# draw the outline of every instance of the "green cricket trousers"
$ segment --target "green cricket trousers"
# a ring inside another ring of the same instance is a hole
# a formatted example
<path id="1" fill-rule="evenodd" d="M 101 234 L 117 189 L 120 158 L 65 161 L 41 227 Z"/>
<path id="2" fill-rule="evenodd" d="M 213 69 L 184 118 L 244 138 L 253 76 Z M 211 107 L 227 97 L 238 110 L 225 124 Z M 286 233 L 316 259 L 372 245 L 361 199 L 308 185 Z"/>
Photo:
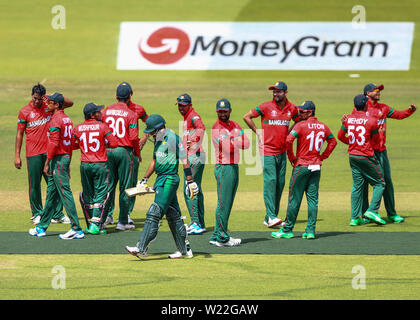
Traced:
<path id="1" fill-rule="evenodd" d="M 215 164 L 214 174 L 216 179 L 218 200 L 216 210 L 214 231 L 209 241 L 215 241 L 223 243 L 227 242 L 230 237 L 228 233 L 228 223 L 231 211 L 238 186 L 239 179 L 238 166 L 237 164 Z"/>
<path id="2" fill-rule="evenodd" d="M 278 155 L 267 155 L 261 156 L 262 165 L 263 169 L 264 187 L 264 192 L 263 192 L 266 211 L 265 221 L 268 222 L 268 218 L 274 219 L 278 217 L 280 205 L 281 196 L 285 185 L 286 165 L 286 152 Z"/>
<path id="3" fill-rule="evenodd" d="M 82 162 L 80 168 L 81 180 L 83 192 L 82 191 L 83 198 L 89 218 L 91 218 L 93 223 L 99 224 L 100 222 L 104 222 L 106 218 L 104 215 L 105 205 L 108 199 L 109 181 L 109 172 L 107 162 L 102 162 L 92 163 Z"/>
<path id="4" fill-rule="evenodd" d="M 192 199 L 185 193 L 185 187 L 187 186 L 186 177 L 184 174 L 184 196 L 185 202 L 191 218 L 191 223 L 196 223 L 200 228 L 205 228 L 204 209 L 204 198 L 201 185 L 203 173 L 205 165 L 205 153 L 196 153 L 188 157 L 188 161 L 191 169 L 194 181 L 198 184 L 199 191 L 198 195 Z"/>
<path id="5" fill-rule="evenodd" d="M 123 224 L 127 224 L 130 205 L 130 201 L 128 196 L 124 191 L 131 187 L 133 172 L 133 149 L 129 147 L 118 147 L 114 149 L 107 149 L 109 176 L 109 197 L 111 200 L 106 206 L 107 217 L 110 211 L 110 207 L 115 196 L 116 186 L 119 181 L 119 217 L 118 221 Z"/>
<path id="6" fill-rule="evenodd" d="M 46 184 L 48 181 L 48 176 L 44 175 L 43 170 L 46 159 L 46 153 L 34 156 L 27 157 L 28 183 L 29 187 L 29 201 L 32 213 L 34 217 L 42 214 L 43 210 L 42 200 L 41 185 L 42 177 L 44 177 Z M 60 200 L 55 209 L 52 218 L 53 219 L 59 219 L 64 217 L 63 210 L 63 205 Z"/>
<path id="7" fill-rule="evenodd" d="M 312 171 L 308 169 L 308 165 L 299 165 L 294 168 L 290 179 L 289 188 L 289 195 L 286 219 L 286 224 L 283 230 L 286 232 L 291 232 L 294 227 L 300 207 L 304 192 L 306 196 L 308 208 L 308 216 L 307 225 L 305 231 L 307 233 L 315 233 L 316 224 L 318 209 L 319 183 L 321 174 L 321 170 Z"/>
<path id="8" fill-rule="evenodd" d="M 390 163 L 387 154 L 387 150 L 380 152 L 375 150 L 375 156 L 380 166 L 381 172 L 385 182 L 385 188 L 383 192 L 383 196 L 384 204 L 388 217 L 397 215 L 395 207 L 395 199 L 393 183 L 392 181 Z M 368 183 L 366 182 L 363 189 L 363 207 L 364 211 L 362 213 L 366 211 L 369 206 L 368 193 Z"/>
<path id="9" fill-rule="evenodd" d="M 48 176 L 47 189 L 47 194 L 45 206 L 39 224 L 36 226 L 47 230 L 55 210 L 61 201 L 71 222 L 71 228 L 76 231 L 82 230 L 79 221 L 74 200 L 72 191 L 70 187 L 70 176 L 69 171 L 71 159 L 70 155 L 65 154 L 63 155 L 56 155 L 50 162 L 50 176 Z"/>
<path id="10" fill-rule="evenodd" d="M 380 207 L 381 200 L 385 187 L 385 183 L 381 169 L 381 167 L 375 156 L 368 157 L 366 156 L 350 155 L 349 160 L 352 173 L 353 185 L 351 195 L 351 219 L 356 219 L 367 210 L 377 213 Z M 365 186 L 367 183 L 373 186 L 373 195 L 369 207 L 365 210 L 365 205 L 363 204 L 366 198 L 364 194 Z"/>

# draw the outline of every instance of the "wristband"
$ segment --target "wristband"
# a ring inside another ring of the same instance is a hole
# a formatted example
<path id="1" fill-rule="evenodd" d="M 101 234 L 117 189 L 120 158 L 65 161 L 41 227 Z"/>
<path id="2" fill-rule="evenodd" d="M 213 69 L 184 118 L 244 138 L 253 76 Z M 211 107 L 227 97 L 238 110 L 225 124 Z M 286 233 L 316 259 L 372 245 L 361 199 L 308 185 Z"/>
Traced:
<path id="1" fill-rule="evenodd" d="M 192 171 L 190 167 L 186 168 L 184 168 L 184 172 L 185 176 L 192 176 Z"/>

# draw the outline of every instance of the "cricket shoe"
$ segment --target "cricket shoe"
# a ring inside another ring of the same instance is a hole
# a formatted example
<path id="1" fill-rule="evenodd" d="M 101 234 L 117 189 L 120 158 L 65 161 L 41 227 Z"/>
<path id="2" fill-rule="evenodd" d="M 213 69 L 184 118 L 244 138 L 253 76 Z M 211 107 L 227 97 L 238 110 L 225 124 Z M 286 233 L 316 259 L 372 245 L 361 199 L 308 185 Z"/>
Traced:
<path id="1" fill-rule="evenodd" d="M 351 219 L 350 224 L 350 226 L 357 226 L 367 224 L 371 222 L 367 219 L 363 217 L 359 216 L 359 217 L 355 219 Z"/>
<path id="2" fill-rule="evenodd" d="M 114 216 L 108 216 L 105 221 L 104 225 L 106 226 L 107 225 L 112 225 L 114 224 L 113 217 Z"/>
<path id="3" fill-rule="evenodd" d="M 305 239 L 315 239 L 315 234 L 313 233 L 306 233 L 306 232 L 302 234 L 302 238 Z"/>
<path id="4" fill-rule="evenodd" d="M 70 219 L 66 216 L 61 217 L 63 218 L 57 219 L 51 219 L 51 223 L 58 223 L 65 224 L 69 224 L 71 223 Z"/>
<path id="5" fill-rule="evenodd" d="M 388 216 L 388 221 L 398 223 L 400 223 L 404 221 L 404 218 L 398 215 L 393 215 L 395 216 Z"/>
<path id="6" fill-rule="evenodd" d="M 100 229 L 99 226 L 94 223 L 90 223 L 89 228 L 87 228 L 83 231 L 86 233 L 93 234 L 91 235 L 105 234 L 107 233 L 105 229 Z"/>
<path id="7" fill-rule="evenodd" d="M 130 224 L 134 225 L 134 221 L 130 218 L 130 215 L 128 215 L 128 224 Z"/>
<path id="8" fill-rule="evenodd" d="M 29 229 L 29 234 L 33 236 L 41 237 L 45 237 L 46 235 L 45 229 L 38 227 L 34 227 L 36 228 Z"/>
<path id="9" fill-rule="evenodd" d="M 125 245 L 125 250 L 132 255 L 142 260 L 147 257 L 147 252 L 141 253 L 138 248 L 137 246 L 132 247 L 126 246 Z"/>
<path id="10" fill-rule="evenodd" d="M 291 232 L 284 232 L 283 228 L 282 230 L 281 228 L 279 231 L 271 233 L 271 237 L 276 238 L 282 238 L 289 239 L 294 237 L 293 233 Z"/>
<path id="11" fill-rule="evenodd" d="M 272 219 L 272 217 L 271 219 L 269 216 L 268 221 L 265 221 L 264 219 L 264 226 L 265 224 L 268 228 L 272 228 L 279 225 L 282 226 L 284 225 L 284 223 L 281 219 L 277 218 Z"/>
<path id="12" fill-rule="evenodd" d="M 128 224 L 130 223 L 125 224 L 118 222 L 116 228 L 114 229 L 122 231 L 135 229 L 135 225 L 133 224 Z"/>
<path id="13" fill-rule="evenodd" d="M 378 214 L 371 211 L 366 211 L 363 216 L 374 221 L 375 223 L 383 225 L 386 224 L 386 221 L 381 218 Z"/>
<path id="14" fill-rule="evenodd" d="M 32 221 L 34 225 L 36 225 L 40 222 L 41 218 L 40 214 L 39 216 L 38 214 L 37 216 L 32 218 Z"/>
<path id="15" fill-rule="evenodd" d="M 67 233 L 63 234 L 61 234 L 60 233 L 59 238 L 65 240 L 79 239 L 83 239 L 85 236 L 82 230 L 74 231 L 76 230 L 70 229 Z"/>
<path id="16" fill-rule="evenodd" d="M 191 227 L 187 230 L 187 234 L 190 235 L 190 234 L 195 235 L 201 234 L 207 231 L 205 230 L 207 229 L 201 227 L 195 223 L 193 223 Z"/>
<path id="17" fill-rule="evenodd" d="M 193 258 L 193 253 L 191 249 L 190 249 L 188 250 L 187 250 L 186 254 L 183 255 L 180 251 L 177 251 L 170 255 L 168 255 L 168 258 L 173 259 L 187 258 L 189 259 Z"/>
<path id="18" fill-rule="evenodd" d="M 237 238 L 233 238 L 231 236 L 227 242 L 220 242 L 213 240 L 212 239 L 209 243 L 218 247 L 232 247 L 239 246 L 241 243 L 241 239 Z"/>

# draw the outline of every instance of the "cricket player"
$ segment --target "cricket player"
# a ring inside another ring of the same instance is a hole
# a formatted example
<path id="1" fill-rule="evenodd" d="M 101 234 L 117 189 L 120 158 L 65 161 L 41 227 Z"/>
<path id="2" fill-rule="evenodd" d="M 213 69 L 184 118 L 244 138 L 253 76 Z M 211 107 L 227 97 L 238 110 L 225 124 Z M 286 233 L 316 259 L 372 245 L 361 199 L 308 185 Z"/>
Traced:
<path id="1" fill-rule="evenodd" d="M 128 108 L 136 114 L 138 126 L 140 119 L 144 123 L 148 116 L 146 111 L 142 105 L 135 104 L 132 100 L 133 92 L 131 85 L 127 82 L 123 82 L 118 85 L 121 86 L 127 85 L 130 89 L 130 100 L 128 106 Z M 142 161 L 140 156 L 133 155 L 133 178 L 131 186 L 135 188 L 138 178 L 139 163 Z M 114 224 L 113 219 L 113 213 L 115 202 L 115 196 L 110 201 L 110 208 L 108 214 L 107 220 L 106 220 L 105 224 Z M 132 197 L 128 200 L 130 201 L 129 212 L 128 220 L 130 224 L 134 224 L 133 220 L 130 217 L 130 215 L 133 210 L 135 203 L 136 197 Z M 141 151 L 144 145 L 147 141 L 147 139 L 144 135 L 140 140 L 139 145 Z"/>
<path id="2" fill-rule="evenodd" d="M 116 148 L 118 145 L 118 141 L 113 135 L 111 129 L 105 124 L 101 122 L 101 111 L 104 106 L 91 103 L 87 103 L 83 110 L 85 121 L 74 128 L 73 133 L 74 138 L 73 143 L 73 149 L 81 149 L 81 163 L 80 167 L 81 181 L 83 190 L 80 194 L 80 199 L 81 205 L 86 221 L 88 227 L 85 232 L 91 234 L 102 234 L 107 233 L 102 229 L 105 219 L 104 212 L 106 203 L 109 199 L 109 173 L 107 161 L 107 148 Z"/>
<path id="3" fill-rule="evenodd" d="M 231 237 L 228 232 L 228 223 L 239 181 L 238 164 L 240 159 L 239 150 L 249 148 L 249 140 L 239 124 L 231 120 L 230 117 L 232 110 L 230 102 L 226 99 L 220 99 L 216 104 L 216 111 L 218 119 L 212 127 L 212 141 L 215 148 L 216 163 L 214 172 L 217 183 L 217 187 L 218 201 L 216 209 L 216 215 L 214 231 L 210 239 L 210 244 L 220 247 L 225 246 L 231 247 L 241 245 L 241 239 Z"/>
<path id="4" fill-rule="evenodd" d="M 361 225 L 366 223 L 365 217 L 379 224 L 384 224 L 387 222 L 381 218 L 378 213 L 382 196 L 386 183 L 378 160 L 375 156 L 373 146 L 380 142 L 381 138 L 379 134 L 379 126 L 377 122 L 377 118 L 368 116 L 366 111 L 368 110 L 368 97 L 362 93 L 354 97 L 354 104 L 355 110 L 347 118 L 343 123 L 338 133 L 339 140 L 349 145 L 348 149 L 350 165 L 352 172 L 353 182 L 353 186 L 351 194 L 351 216 L 350 225 L 353 226 Z M 363 200 L 364 184 L 367 182 L 373 186 L 373 195 L 369 208 L 362 214 L 359 212 L 363 211 Z"/>
<path id="5" fill-rule="evenodd" d="M 166 122 L 162 116 L 158 115 L 150 115 L 146 121 L 146 128 L 143 132 L 154 138 L 154 147 L 153 158 L 143 178 L 139 183 L 147 187 L 147 182 L 151 175 L 155 172 L 157 175 L 154 186 L 155 194 L 154 201 L 147 212 L 144 227 L 140 235 L 138 243 L 135 247 L 126 246 L 125 249 L 131 254 L 141 259 L 146 257 L 148 248 L 151 242 L 156 238 L 161 219 L 165 215 L 177 248 L 176 252 L 168 256 L 170 259 L 185 258 L 193 258 L 193 253 L 187 239 L 187 235 L 185 226 L 181 218 L 181 213 L 176 193 L 179 185 L 180 179 L 178 174 L 179 160 L 182 161 L 184 172 L 187 177 L 187 192 L 191 198 L 195 197 L 198 193 L 198 185 L 193 181 L 192 171 L 188 163 L 186 153 L 181 140 L 172 130 L 166 128 Z"/>
<path id="6" fill-rule="evenodd" d="M 318 208 L 319 186 L 322 162 L 330 156 L 337 144 L 336 140 L 327 125 L 319 121 L 315 115 L 315 104 L 311 101 L 305 101 L 302 106 L 298 106 L 301 121 L 296 124 L 288 136 L 286 141 L 287 147 L 287 155 L 293 167 L 293 171 L 290 179 L 289 188 L 289 195 L 285 227 L 276 232 L 271 233 L 272 238 L 294 238 L 293 231 L 304 193 L 306 193 L 308 208 L 308 219 L 306 229 L 302 236 L 305 239 L 315 239 L 315 232 Z M 296 157 L 293 151 L 293 142 L 297 139 Z M 322 146 L 326 140 L 327 146 L 321 154 Z"/>
<path id="7" fill-rule="evenodd" d="M 39 223 L 43 208 L 42 201 L 41 186 L 42 176 L 47 183 L 48 176 L 44 175 L 43 170 L 46 159 L 47 147 L 48 139 L 47 135 L 48 125 L 51 118 L 51 113 L 48 109 L 45 86 L 38 84 L 32 87 L 32 100 L 24 107 L 19 111 L 15 147 L 15 157 L 14 164 L 16 169 L 21 169 L 22 165 L 21 155 L 21 150 L 23 142 L 23 138 L 25 135 L 25 145 L 28 175 L 29 195 L 29 201 L 32 213 L 31 221 L 35 224 Z M 60 202 L 55 209 L 52 218 L 53 223 L 60 223 L 69 224 L 70 220 L 63 212 L 63 204 Z M 64 98 L 63 108 L 71 107 L 73 103 L 70 99 Z"/>
<path id="8" fill-rule="evenodd" d="M 264 223 L 267 227 L 272 228 L 283 223 L 278 216 L 281 196 L 285 185 L 286 163 L 286 138 L 288 134 L 289 126 L 291 120 L 298 121 L 298 111 L 295 105 L 290 102 L 287 98 L 288 88 L 286 83 L 280 81 L 267 88 L 273 92 L 273 100 L 261 104 L 244 115 L 243 119 L 250 129 L 256 133 L 258 140 L 263 170 L 264 186 L 264 200 L 266 209 L 266 213 Z M 261 128 L 262 133 L 257 132 L 256 126 L 252 118 L 261 117 Z"/>
<path id="9" fill-rule="evenodd" d="M 118 102 L 107 107 L 102 114 L 102 121 L 109 126 L 118 142 L 118 147 L 113 149 L 107 149 L 110 187 L 109 192 L 110 199 L 114 199 L 117 182 L 119 182 L 119 217 L 116 229 L 123 231 L 135 228 L 134 224 L 130 224 L 128 220 L 130 201 L 124 190 L 132 186 L 133 166 L 133 156 L 140 157 L 137 115 L 127 107 L 130 103 L 131 89 L 127 84 L 118 86 L 116 94 Z M 106 208 L 107 217 L 109 210 L 109 206 L 107 203 Z"/>
<path id="10" fill-rule="evenodd" d="M 376 118 L 379 128 L 379 140 L 377 143 L 373 143 L 373 148 L 375 155 L 378 160 L 385 182 L 385 189 L 383 193 L 384 204 L 387 214 L 387 218 L 389 222 L 393 222 L 400 223 L 404 221 L 404 218 L 398 215 L 395 208 L 395 200 L 393 183 L 392 181 L 390 164 L 387 153 L 387 149 L 385 145 L 386 141 L 386 122 L 387 118 L 395 119 L 399 120 L 404 119 L 410 116 L 416 111 L 417 107 L 412 103 L 407 110 L 397 110 L 383 103 L 379 103 L 381 92 L 385 87 L 382 85 L 377 85 L 370 83 L 364 87 L 363 93 L 368 97 L 368 107 L 366 113 L 370 116 Z M 369 208 L 368 196 L 368 184 L 365 182 L 363 190 L 363 204 L 361 214 Z M 342 120 L 345 120 L 345 115 Z"/>
<path id="11" fill-rule="evenodd" d="M 192 106 L 192 100 L 190 95 L 186 93 L 179 96 L 176 103 L 179 112 L 183 117 L 183 144 L 185 149 L 186 149 L 188 162 L 191 169 L 194 181 L 197 183 L 199 190 L 199 194 L 192 199 L 185 192 L 184 194 L 185 202 L 189 212 L 191 220 L 191 222 L 187 227 L 187 234 L 201 234 L 206 232 L 204 214 L 204 199 L 201 186 L 202 177 L 206 159 L 206 155 L 202 146 L 203 137 L 206 129 L 199 114 L 194 109 Z M 187 182 L 185 174 L 184 177 L 184 185 L 186 186 Z"/>
<path id="12" fill-rule="evenodd" d="M 53 214 L 61 199 L 62 202 L 71 222 L 71 228 L 67 233 L 58 235 L 60 239 L 80 239 L 84 238 L 84 234 L 80 225 L 72 192 L 70 185 L 70 165 L 72 153 L 72 136 L 73 122 L 64 112 L 64 96 L 59 93 L 55 93 L 48 97 L 48 108 L 52 115 L 48 128 L 47 160 L 46 160 L 43 171 L 48 177 L 46 203 L 40 221 L 36 227 L 29 230 L 30 235 L 41 237 L 46 236 L 46 231 L 50 223 Z"/>

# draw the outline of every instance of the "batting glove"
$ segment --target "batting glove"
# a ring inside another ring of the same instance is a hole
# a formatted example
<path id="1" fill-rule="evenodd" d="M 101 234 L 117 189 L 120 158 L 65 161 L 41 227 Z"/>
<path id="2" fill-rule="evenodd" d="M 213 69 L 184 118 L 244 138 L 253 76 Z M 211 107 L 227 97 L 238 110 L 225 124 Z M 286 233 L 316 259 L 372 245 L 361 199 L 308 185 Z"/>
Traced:
<path id="1" fill-rule="evenodd" d="M 195 182 L 191 181 L 192 182 L 187 182 L 186 190 L 185 191 L 187 196 L 191 199 L 198 195 L 199 191 L 198 185 Z"/>

